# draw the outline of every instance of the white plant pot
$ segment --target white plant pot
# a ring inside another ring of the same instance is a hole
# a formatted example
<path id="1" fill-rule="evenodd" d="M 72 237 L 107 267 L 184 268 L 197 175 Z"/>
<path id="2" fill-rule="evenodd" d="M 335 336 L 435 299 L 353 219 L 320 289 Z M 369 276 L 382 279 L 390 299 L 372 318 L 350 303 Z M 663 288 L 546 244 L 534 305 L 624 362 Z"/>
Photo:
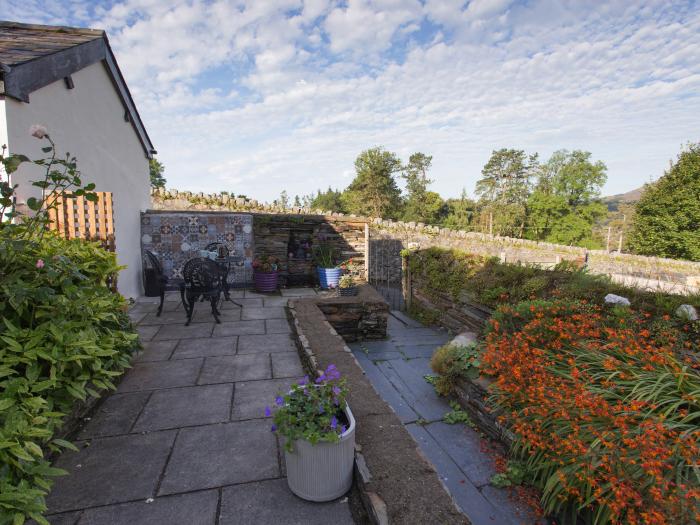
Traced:
<path id="1" fill-rule="evenodd" d="M 285 458 L 288 484 L 291 491 L 302 499 L 317 502 L 329 501 L 341 497 L 351 488 L 353 477 L 355 434 L 355 421 L 352 413 L 346 404 L 345 411 L 349 424 L 345 432 L 341 435 L 339 443 L 320 442 L 314 445 L 305 440 L 295 440 L 292 453 L 285 449 Z"/>

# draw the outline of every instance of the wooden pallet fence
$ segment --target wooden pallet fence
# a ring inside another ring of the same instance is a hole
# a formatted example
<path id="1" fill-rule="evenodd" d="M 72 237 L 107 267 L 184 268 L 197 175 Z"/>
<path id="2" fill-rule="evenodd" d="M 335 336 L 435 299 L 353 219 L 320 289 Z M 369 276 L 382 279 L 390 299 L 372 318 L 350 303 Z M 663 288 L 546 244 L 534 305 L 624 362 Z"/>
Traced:
<path id="1" fill-rule="evenodd" d="M 115 252 L 115 241 L 112 192 L 95 192 L 98 197 L 97 202 L 88 201 L 84 196 L 72 196 L 68 197 L 58 196 L 52 202 L 49 209 L 50 225 L 51 229 L 57 231 L 64 237 L 70 239 L 79 238 L 99 242 L 105 249 Z"/>

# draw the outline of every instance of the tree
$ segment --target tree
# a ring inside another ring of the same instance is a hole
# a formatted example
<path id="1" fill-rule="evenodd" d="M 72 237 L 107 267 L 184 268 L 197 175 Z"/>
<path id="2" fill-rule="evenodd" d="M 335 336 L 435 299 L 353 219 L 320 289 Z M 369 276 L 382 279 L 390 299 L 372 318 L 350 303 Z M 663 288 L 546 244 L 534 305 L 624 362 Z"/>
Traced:
<path id="1" fill-rule="evenodd" d="M 430 223 L 437 222 L 439 210 L 443 205 L 442 200 L 438 194 L 433 192 L 429 200 L 426 198 L 428 194 L 428 186 L 432 181 L 428 178 L 427 173 L 431 166 L 432 160 L 432 156 L 428 156 L 422 153 L 418 152 L 411 155 L 408 162 L 403 168 L 402 176 L 406 181 L 407 198 L 404 209 L 403 220 Z M 439 205 L 437 200 L 435 196 L 439 198 Z"/>
<path id="2" fill-rule="evenodd" d="M 473 229 L 473 223 L 476 213 L 476 204 L 474 200 L 469 198 L 465 189 L 463 189 L 460 198 L 453 199 L 448 199 L 445 203 L 447 209 L 445 218 L 443 222 L 444 226 L 452 229 L 469 231 Z"/>
<path id="3" fill-rule="evenodd" d="M 289 199 L 288 194 L 286 190 L 282 190 L 282 191 L 279 198 L 276 202 L 281 208 L 286 209 L 289 207 Z"/>
<path id="4" fill-rule="evenodd" d="M 149 159 L 149 167 L 150 181 L 151 187 L 156 188 L 164 188 L 167 180 L 163 177 L 164 165 L 154 158 Z"/>
<path id="5" fill-rule="evenodd" d="M 300 199 L 299 195 L 295 195 L 293 205 L 295 207 L 301 207 L 302 205 L 301 199 Z"/>
<path id="6" fill-rule="evenodd" d="M 638 254 L 687 259 L 700 262 L 700 143 L 694 143 L 683 149 L 676 160 L 658 181 L 645 186 L 645 190 L 638 203 L 629 240 L 629 247 Z"/>
<path id="7" fill-rule="evenodd" d="M 401 163 L 396 154 L 387 151 L 380 147 L 375 147 L 362 152 L 355 161 L 356 176 L 343 194 L 343 199 L 349 211 L 361 215 L 386 218 L 396 218 L 400 209 L 401 203 L 400 192 L 393 175 L 401 169 Z"/>
<path id="8" fill-rule="evenodd" d="M 319 209 L 325 211 L 344 213 L 347 211 L 342 198 L 342 193 L 329 187 L 325 193 L 318 190 L 316 195 L 309 202 L 309 207 L 313 209 Z"/>
<path id="9" fill-rule="evenodd" d="M 489 229 L 493 229 L 494 234 L 522 237 L 526 218 L 526 205 L 531 186 L 531 181 L 538 167 L 537 154 L 527 156 L 523 150 L 508 149 L 504 148 L 499 150 L 494 150 L 489 160 L 482 170 L 482 176 L 476 185 L 476 193 L 479 199 L 483 224 L 489 224 Z"/>
<path id="10" fill-rule="evenodd" d="M 528 200 L 528 237 L 537 240 L 545 240 L 553 243 L 591 247 L 597 247 L 598 243 L 594 240 L 593 229 L 595 222 L 606 215 L 607 209 L 600 199 L 600 192 L 607 179 L 606 165 L 602 161 L 591 162 L 591 152 L 559 150 L 555 152 L 545 164 L 541 166 L 537 183 Z"/>

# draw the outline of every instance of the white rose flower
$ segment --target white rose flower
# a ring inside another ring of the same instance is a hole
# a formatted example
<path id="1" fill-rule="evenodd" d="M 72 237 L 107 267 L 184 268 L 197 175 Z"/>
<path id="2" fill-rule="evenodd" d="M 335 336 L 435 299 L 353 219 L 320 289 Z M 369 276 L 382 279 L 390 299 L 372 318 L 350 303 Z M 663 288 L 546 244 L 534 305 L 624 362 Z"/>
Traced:
<path id="1" fill-rule="evenodd" d="M 42 125 L 36 124 L 35 124 L 30 127 L 29 131 L 30 135 L 35 137 L 38 139 L 42 139 L 49 134 L 46 127 Z"/>

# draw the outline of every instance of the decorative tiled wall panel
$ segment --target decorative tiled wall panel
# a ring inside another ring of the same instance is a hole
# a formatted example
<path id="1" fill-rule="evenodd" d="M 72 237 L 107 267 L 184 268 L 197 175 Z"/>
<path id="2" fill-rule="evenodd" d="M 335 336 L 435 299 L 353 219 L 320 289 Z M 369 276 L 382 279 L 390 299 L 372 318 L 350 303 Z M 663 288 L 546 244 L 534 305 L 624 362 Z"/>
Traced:
<path id="1" fill-rule="evenodd" d="M 166 275 L 173 284 L 182 279 L 182 268 L 189 259 L 200 256 L 199 252 L 212 242 L 220 242 L 226 244 L 232 255 L 243 256 L 244 260 L 232 268 L 228 281 L 236 285 L 251 281 L 254 245 L 253 240 L 253 218 L 251 214 L 218 212 L 150 212 L 141 213 L 141 244 L 143 250 L 149 250 L 156 254 L 162 265 Z"/>

